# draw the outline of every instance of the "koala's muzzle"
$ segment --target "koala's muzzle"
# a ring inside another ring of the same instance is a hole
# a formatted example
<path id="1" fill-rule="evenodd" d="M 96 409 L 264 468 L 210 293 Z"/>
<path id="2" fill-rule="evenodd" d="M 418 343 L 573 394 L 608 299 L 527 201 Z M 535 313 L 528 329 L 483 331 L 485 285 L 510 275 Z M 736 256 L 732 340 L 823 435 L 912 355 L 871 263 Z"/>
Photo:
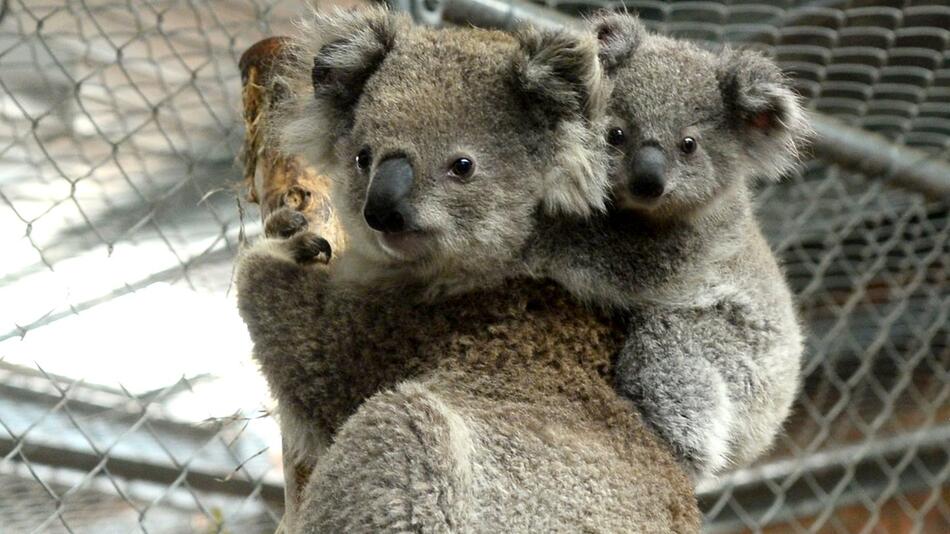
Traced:
<path id="1" fill-rule="evenodd" d="M 413 168 L 406 157 L 392 157 L 381 162 L 371 180 L 363 211 L 364 218 L 369 226 L 375 230 L 386 233 L 396 233 L 411 229 L 411 219 L 412 211 L 409 201 L 409 195 L 412 187 L 414 176 Z"/>
<path id="2" fill-rule="evenodd" d="M 654 146 L 647 145 L 640 148 L 633 156 L 630 181 L 628 185 L 631 194 L 637 197 L 654 199 L 663 195 L 665 189 L 666 157 L 662 150 Z"/>

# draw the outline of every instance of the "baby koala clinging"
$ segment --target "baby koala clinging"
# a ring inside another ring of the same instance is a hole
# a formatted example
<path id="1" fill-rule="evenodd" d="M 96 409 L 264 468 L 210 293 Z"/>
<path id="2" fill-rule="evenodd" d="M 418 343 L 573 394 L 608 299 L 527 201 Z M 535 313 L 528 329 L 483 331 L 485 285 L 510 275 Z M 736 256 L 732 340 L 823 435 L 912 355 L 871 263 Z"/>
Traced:
<path id="1" fill-rule="evenodd" d="M 634 400 L 644 417 L 698 476 L 715 472 L 728 465 L 748 463 L 768 448 L 786 418 L 799 385 L 802 338 L 792 299 L 783 275 L 754 218 L 751 188 L 757 178 L 777 179 L 797 162 L 799 150 L 809 133 L 803 109 L 775 63 L 754 52 L 728 50 L 712 53 L 685 41 L 650 34 L 634 16 L 605 14 L 592 22 L 599 43 L 601 64 L 613 85 L 605 137 L 610 147 L 614 205 L 609 214 L 584 223 L 555 217 L 539 226 L 540 232 L 526 253 L 535 274 L 551 277 L 588 302 L 621 310 L 629 322 L 629 338 L 618 359 L 616 373 L 618 391 Z"/>

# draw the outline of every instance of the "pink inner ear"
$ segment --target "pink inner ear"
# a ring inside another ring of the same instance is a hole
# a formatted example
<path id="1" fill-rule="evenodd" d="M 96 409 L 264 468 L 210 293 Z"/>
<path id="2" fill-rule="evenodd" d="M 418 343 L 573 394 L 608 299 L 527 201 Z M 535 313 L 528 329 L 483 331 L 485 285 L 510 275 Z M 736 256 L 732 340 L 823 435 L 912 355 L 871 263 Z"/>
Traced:
<path id="1" fill-rule="evenodd" d="M 750 118 L 749 123 L 753 128 L 765 130 L 771 128 L 773 120 L 772 113 L 767 111 L 763 111 L 755 114 Z"/>

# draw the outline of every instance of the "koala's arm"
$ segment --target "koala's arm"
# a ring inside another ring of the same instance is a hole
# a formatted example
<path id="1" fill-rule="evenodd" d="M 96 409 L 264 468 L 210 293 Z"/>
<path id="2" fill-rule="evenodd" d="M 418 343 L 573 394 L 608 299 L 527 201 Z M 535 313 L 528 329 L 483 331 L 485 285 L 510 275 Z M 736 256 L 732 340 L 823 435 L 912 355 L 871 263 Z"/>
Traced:
<path id="1" fill-rule="evenodd" d="M 301 263 L 294 255 L 308 254 L 324 248 L 319 237 L 309 233 L 301 233 L 290 239 L 264 238 L 243 251 L 238 258 L 235 281 L 239 311 L 246 324 L 254 346 L 254 356 L 283 410 L 291 409 L 301 416 L 308 412 L 312 394 L 320 381 L 321 360 L 329 354 L 322 335 L 326 327 L 323 311 L 328 290 L 329 272 L 325 266 L 309 262 Z"/>
<path id="2" fill-rule="evenodd" d="M 692 314 L 651 307 L 634 310 L 629 317 L 631 326 L 626 344 L 618 357 L 615 378 L 617 391 L 632 400 L 641 412 L 646 423 L 671 446 L 675 456 L 697 477 L 720 469 L 727 464 L 728 443 L 735 411 L 726 381 L 714 363 L 720 359 L 719 353 L 714 355 L 694 329 L 695 318 Z"/>
<path id="3" fill-rule="evenodd" d="M 616 378 L 618 390 L 635 401 L 647 421 L 673 448 L 680 460 L 698 476 L 713 474 L 728 465 L 741 465 L 752 461 L 769 447 L 788 414 L 799 384 L 801 340 L 796 323 L 768 317 L 768 311 L 727 300 L 710 308 L 642 307 L 631 313 L 628 340 L 618 359 Z"/>
<path id="4" fill-rule="evenodd" d="M 314 434 L 321 442 L 333 435 L 338 427 L 369 396 L 414 374 L 427 360 L 414 357 L 417 348 L 415 338 L 393 335 L 401 329 L 425 331 L 424 317 L 416 317 L 413 302 L 404 286 L 355 286 L 339 280 L 326 264 L 331 254 L 329 243 L 307 228 L 308 223 L 295 212 L 285 208 L 272 213 L 265 222 L 265 233 L 270 236 L 254 244 L 240 255 L 237 266 L 236 281 L 239 311 L 247 326 L 254 346 L 254 355 L 278 403 L 282 425 L 292 424 Z M 397 353 L 405 358 L 386 357 Z"/>
<path id="5" fill-rule="evenodd" d="M 551 278 L 563 286 L 577 298 L 589 303 L 625 309 L 642 300 L 646 296 L 676 282 L 692 266 L 697 264 L 696 258 L 704 254 L 707 241 L 699 238 L 693 230 L 687 227 L 667 228 L 645 228 L 637 219 L 619 214 L 610 214 L 583 220 L 565 217 L 541 217 L 535 234 L 526 247 L 524 255 L 528 270 L 535 276 Z"/>

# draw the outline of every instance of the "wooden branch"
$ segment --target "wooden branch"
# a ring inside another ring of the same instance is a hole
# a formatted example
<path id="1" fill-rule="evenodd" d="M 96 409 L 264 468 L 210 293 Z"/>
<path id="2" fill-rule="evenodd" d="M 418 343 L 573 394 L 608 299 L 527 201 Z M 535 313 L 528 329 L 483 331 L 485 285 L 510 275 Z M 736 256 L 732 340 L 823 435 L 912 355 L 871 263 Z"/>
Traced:
<path id="1" fill-rule="evenodd" d="M 270 37 L 255 44 L 242 55 L 239 65 L 242 74 L 244 115 L 246 134 L 241 156 L 244 164 L 243 184 L 246 201 L 259 204 L 262 220 L 275 210 L 285 207 L 302 212 L 308 219 L 311 229 L 329 241 L 335 252 L 343 247 L 343 235 L 330 203 L 330 180 L 297 155 L 281 153 L 270 133 L 268 122 L 277 104 L 290 95 L 290 90 L 282 84 L 276 75 L 288 57 L 289 39 L 284 37 Z"/>
<path id="2" fill-rule="evenodd" d="M 329 241 L 335 252 L 343 247 L 343 235 L 330 205 L 330 180 L 298 156 L 281 152 L 269 134 L 268 120 L 272 117 L 276 105 L 290 94 L 289 88 L 282 86 L 276 75 L 281 67 L 281 62 L 288 59 L 287 49 L 290 40 L 283 37 L 271 37 L 258 42 L 242 55 L 239 65 L 242 76 L 244 117 L 246 128 L 245 140 L 241 155 L 244 165 L 243 185 L 246 200 L 259 205 L 262 221 L 271 213 L 284 207 L 301 212 L 307 217 L 310 228 Z M 292 516 L 300 505 L 300 489 L 304 487 L 313 469 L 313 459 L 295 457 L 285 441 L 282 456 L 285 485 L 284 495 L 285 517 Z"/>

